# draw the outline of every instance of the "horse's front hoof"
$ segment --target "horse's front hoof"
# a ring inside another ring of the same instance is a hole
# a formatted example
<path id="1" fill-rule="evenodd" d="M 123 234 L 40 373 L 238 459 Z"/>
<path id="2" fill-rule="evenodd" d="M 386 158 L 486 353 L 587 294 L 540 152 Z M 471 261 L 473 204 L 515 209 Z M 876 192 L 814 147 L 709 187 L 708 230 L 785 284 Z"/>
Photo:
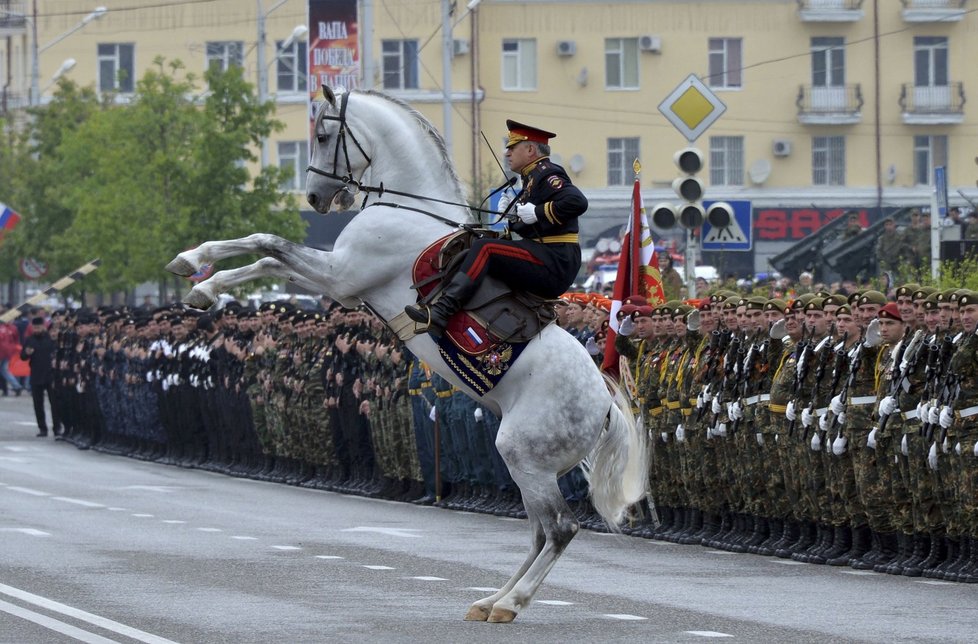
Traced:
<path id="1" fill-rule="evenodd" d="M 207 295 L 195 288 L 190 291 L 183 301 L 186 305 L 199 310 L 205 310 L 209 308 L 214 304 L 214 300 Z"/>
<path id="2" fill-rule="evenodd" d="M 494 606 L 489 616 L 487 621 L 491 623 L 510 623 L 514 621 L 517 615 L 516 611 L 496 606 Z"/>
<path id="3" fill-rule="evenodd" d="M 165 266 L 165 270 L 179 276 L 186 277 L 193 275 L 197 272 L 197 268 L 179 255 Z"/>
<path id="4" fill-rule="evenodd" d="M 473 604 L 468 611 L 465 617 L 465 621 L 488 621 L 490 614 L 490 609 L 478 604 Z"/>

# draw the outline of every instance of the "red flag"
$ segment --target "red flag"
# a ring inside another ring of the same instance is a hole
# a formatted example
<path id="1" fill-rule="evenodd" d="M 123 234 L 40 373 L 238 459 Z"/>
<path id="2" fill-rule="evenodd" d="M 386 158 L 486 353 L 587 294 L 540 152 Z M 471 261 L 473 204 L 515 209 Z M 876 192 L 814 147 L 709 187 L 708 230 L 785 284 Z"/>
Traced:
<path id="1" fill-rule="evenodd" d="M 662 286 L 660 269 L 642 199 L 639 180 L 636 178 L 633 189 L 631 214 L 622 243 L 622 251 L 612 297 L 612 305 L 602 370 L 615 377 L 619 376 L 619 355 L 614 345 L 617 323 L 616 316 L 626 298 L 631 295 L 641 295 L 653 306 L 663 303 L 665 298 Z"/>

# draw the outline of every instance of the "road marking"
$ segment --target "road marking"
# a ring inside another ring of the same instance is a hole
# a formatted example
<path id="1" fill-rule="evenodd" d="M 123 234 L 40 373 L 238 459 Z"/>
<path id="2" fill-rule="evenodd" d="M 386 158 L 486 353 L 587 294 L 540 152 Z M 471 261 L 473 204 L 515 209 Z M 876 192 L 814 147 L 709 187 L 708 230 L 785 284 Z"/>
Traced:
<path id="1" fill-rule="evenodd" d="M 31 462 L 31 459 L 19 457 L 9 456 L 0 456 L 0 461 L 16 463 L 27 463 Z"/>
<path id="2" fill-rule="evenodd" d="M 795 560 L 790 560 L 774 559 L 773 562 L 777 564 L 794 566 L 795 565 L 806 565 L 802 562 L 794 561 Z"/>
<path id="3" fill-rule="evenodd" d="M 482 592 L 497 592 L 500 588 L 484 587 L 469 587 L 465 590 L 470 590 Z"/>
<path id="4" fill-rule="evenodd" d="M 94 507 L 101 508 L 106 507 L 102 504 L 66 497 L 51 497 L 52 501 L 53 500 L 79 505 L 85 507 Z"/>
<path id="5" fill-rule="evenodd" d="M 712 631 L 686 631 L 684 632 L 695 636 L 713 638 L 718 638 L 733 637 L 733 635 L 725 633 Z"/>
<path id="6" fill-rule="evenodd" d="M 951 582 L 932 580 L 917 580 L 913 583 L 932 585 L 938 586 L 955 585 Z"/>
<path id="7" fill-rule="evenodd" d="M 91 644 L 119 644 L 116 640 L 108 639 L 70 625 L 66 623 L 0 600 L 0 611 L 8 613 L 16 617 L 32 622 L 50 630 L 63 634 L 79 641 Z"/>
<path id="8" fill-rule="evenodd" d="M 379 527 L 362 526 L 340 530 L 343 532 L 363 532 L 376 533 L 391 536 L 410 538 L 420 538 L 421 535 L 412 533 L 421 531 L 417 529 L 409 529 L 389 528 Z"/>
<path id="9" fill-rule="evenodd" d="M 566 606 L 573 605 L 573 602 L 570 602 L 558 600 L 537 600 L 533 603 L 548 605 L 557 606 Z"/>
<path id="10" fill-rule="evenodd" d="M 131 515 L 131 516 L 139 518 L 151 518 L 155 516 L 151 514 L 141 513 L 135 513 Z"/>
<path id="11" fill-rule="evenodd" d="M 740 554 L 734 552 L 719 550 L 711 550 L 707 551 L 708 554 L 721 555 L 731 555 Z"/>
<path id="12" fill-rule="evenodd" d="M 180 488 L 173 486 L 136 485 L 132 485 L 118 488 L 119 490 L 136 490 L 149 491 L 163 493 L 170 493 L 179 490 Z"/>
<path id="13" fill-rule="evenodd" d="M 129 511 L 125 508 L 117 507 L 108 507 L 107 510 L 110 511 L 116 512 L 123 511 Z"/>
<path id="14" fill-rule="evenodd" d="M 169 524 L 185 524 L 186 522 L 187 521 L 179 520 L 162 520 L 162 523 Z"/>
<path id="15" fill-rule="evenodd" d="M 396 568 L 380 565 L 366 565 L 362 566 L 364 567 L 371 570 L 393 570 Z"/>
<path id="16" fill-rule="evenodd" d="M 340 556 L 324 555 L 316 555 L 315 557 L 319 559 L 330 560 L 339 560 L 344 558 Z"/>
<path id="17" fill-rule="evenodd" d="M 877 574 L 871 571 L 847 570 L 840 570 L 839 572 L 842 574 L 846 574 L 856 576 L 865 576 L 873 575 Z"/>
<path id="18" fill-rule="evenodd" d="M 114 632 L 147 644 L 177 644 L 172 641 L 79 609 L 0 583 L 0 593 L 7 595 L 14 598 L 91 624 L 104 629 Z M 96 642 L 113 642 L 102 637 L 98 640 L 81 640 Z"/>
<path id="19" fill-rule="evenodd" d="M 223 532 L 223 530 L 221 529 L 209 527 L 201 527 L 196 529 L 199 530 L 197 531 L 212 533 Z"/>
<path id="20" fill-rule="evenodd" d="M 30 488 L 26 488 L 17 486 L 11 486 L 7 489 L 14 491 L 35 496 L 45 497 L 51 495 L 48 493 L 36 490 Z"/>
<path id="21" fill-rule="evenodd" d="M 430 576 L 415 576 L 413 577 L 407 577 L 404 579 L 411 579 L 423 581 L 447 581 L 447 579 L 438 577 Z"/>
<path id="22" fill-rule="evenodd" d="M 290 551 L 301 550 L 301 547 L 285 545 L 272 545 L 271 548 L 284 551 Z"/>
<path id="23" fill-rule="evenodd" d="M 237 540 L 257 540 L 257 538 L 256 537 L 246 536 L 232 536 L 229 538 Z"/>
<path id="24" fill-rule="evenodd" d="M 21 426 L 36 427 L 36 422 L 24 421 L 14 421 L 12 424 Z M 14 451 L 24 450 L 24 448 L 7 447 Z"/>
<path id="25" fill-rule="evenodd" d="M 47 536 L 51 534 L 40 530 L 28 528 L 0 528 L 0 532 L 17 532 L 25 534 L 31 536 L 42 537 Z"/>
<path id="26" fill-rule="evenodd" d="M 648 619 L 648 618 L 640 616 L 628 614 L 604 614 L 603 616 L 608 618 L 620 620 L 625 621 L 643 621 Z"/>
<path id="27" fill-rule="evenodd" d="M 29 451 L 29 448 L 21 446 L 16 446 L 10 445 L 3 448 L 8 451 L 17 452 L 22 452 Z M 32 424 L 31 422 L 27 424 Z"/>

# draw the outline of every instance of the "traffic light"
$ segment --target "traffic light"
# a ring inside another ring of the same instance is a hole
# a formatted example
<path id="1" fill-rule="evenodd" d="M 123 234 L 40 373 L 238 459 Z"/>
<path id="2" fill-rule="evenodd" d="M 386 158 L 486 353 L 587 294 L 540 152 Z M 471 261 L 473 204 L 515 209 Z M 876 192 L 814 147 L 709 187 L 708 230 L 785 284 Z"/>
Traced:
<path id="1" fill-rule="evenodd" d="M 701 202 L 704 194 L 703 182 L 696 176 L 704 167 L 703 153 L 698 148 L 688 147 L 677 151 L 673 159 L 681 174 L 672 183 L 673 190 L 682 201 L 677 204 L 666 202 L 656 204 L 651 211 L 652 224 L 661 229 L 673 228 L 677 222 L 685 228 L 694 229 L 699 227 L 703 224 L 705 213 Z"/>
<path id="2" fill-rule="evenodd" d="M 707 207 L 706 215 L 706 219 L 714 229 L 723 229 L 728 228 L 734 220 L 734 210 L 730 203 L 723 202 L 716 202 Z"/>

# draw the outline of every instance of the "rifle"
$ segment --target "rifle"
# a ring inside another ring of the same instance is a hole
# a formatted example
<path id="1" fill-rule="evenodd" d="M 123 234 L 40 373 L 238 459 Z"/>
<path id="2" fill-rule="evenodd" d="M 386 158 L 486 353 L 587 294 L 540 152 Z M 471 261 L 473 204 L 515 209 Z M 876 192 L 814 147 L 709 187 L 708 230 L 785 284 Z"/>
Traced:
<path id="1" fill-rule="evenodd" d="M 730 339 L 728 347 L 724 357 L 724 374 L 720 389 L 716 395 L 716 399 L 721 410 L 723 406 L 723 397 L 732 378 L 736 381 L 736 375 L 738 371 L 738 361 L 742 351 L 741 347 L 742 341 L 740 337 L 736 335 L 732 335 Z M 720 413 L 714 413 L 713 417 L 710 424 L 711 428 L 716 429 Z"/>
<path id="2" fill-rule="evenodd" d="M 831 341 L 834 330 L 834 324 L 828 335 L 820 341 L 813 351 L 813 354 L 820 354 L 814 377 L 810 400 L 807 410 L 811 415 L 815 412 L 819 386 L 824 378 L 828 361 L 828 357 L 831 352 L 825 349 Z M 816 425 L 816 431 L 818 430 Z"/>
<path id="3" fill-rule="evenodd" d="M 933 367 L 927 386 L 927 395 L 925 400 L 934 400 L 935 404 L 939 404 L 939 398 L 946 393 L 946 389 L 949 382 L 949 364 L 955 348 L 953 337 L 948 329 L 944 336 Z M 929 422 L 929 418 L 921 419 L 921 429 L 920 434 L 931 441 L 934 429 L 933 424 Z M 934 353 L 932 350 L 932 358 Z"/>
<path id="4" fill-rule="evenodd" d="M 725 350 L 725 342 L 729 339 L 730 335 L 729 331 L 722 332 L 719 330 L 714 330 L 711 335 L 709 350 L 709 356 L 705 373 L 704 378 L 705 383 L 701 393 L 705 395 L 708 391 L 713 381 L 719 357 Z M 696 421 L 700 422 L 706 409 L 706 404 L 698 408 Z"/>
<path id="5" fill-rule="evenodd" d="M 862 353 L 864 346 L 863 342 L 865 334 L 865 329 L 861 329 L 859 339 L 857 342 L 856 347 L 850 361 L 849 374 L 844 384 L 842 389 L 839 393 L 840 399 L 844 401 L 848 396 L 848 392 L 855 378 L 861 363 Z"/>
<path id="6" fill-rule="evenodd" d="M 897 372 L 897 377 L 891 380 L 887 397 L 896 397 L 902 384 L 915 365 L 919 345 L 923 336 L 923 330 L 917 331 L 908 343 L 907 338 L 910 332 L 910 326 L 907 325 L 899 352 L 895 358 L 893 365 Z M 886 428 L 890 415 L 880 416 L 879 430 L 881 434 Z"/>
<path id="7" fill-rule="evenodd" d="M 744 367 L 745 377 L 741 386 L 741 398 L 748 398 L 756 388 L 757 379 L 753 380 L 750 378 L 754 371 L 758 357 L 765 358 L 767 353 L 767 348 L 770 338 L 770 324 L 767 331 L 759 331 L 755 333 L 751 340 L 751 345 L 744 363 Z M 734 422 L 732 429 L 732 433 L 736 433 L 739 427 L 742 418 L 737 418 Z M 757 336 L 761 333 L 765 333 L 764 339 L 758 347 L 757 343 Z"/>
<path id="8" fill-rule="evenodd" d="M 848 331 L 843 334 L 837 349 L 834 350 L 833 374 L 829 394 L 829 401 L 835 398 L 839 384 L 841 382 L 842 370 L 845 365 L 846 357 L 846 345 L 848 337 Z"/>
<path id="9" fill-rule="evenodd" d="M 811 346 L 811 337 L 805 338 L 806 327 L 802 324 L 802 335 L 796 350 L 798 358 L 797 357 L 795 372 L 792 387 L 792 395 L 790 401 L 791 405 L 797 399 L 800 392 L 801 386 L 807 374 L 808 362 L 808 357 Z M 789 420 L 788 433 L 790 437 L 793 433 L 796 422 L 796 419 Z"/>
<path id="10" fill-rule="evenodd" d="M 956 374 L 951 374 L 946 387 L 946 395 L 939 402 L 942 407 L 946 406 L 953 411 L 953 407 L 960 393 L 960 382 L 961 378 Z M 947 429 L 942 424 L 940 434 L 939 443 L 943 443 L 946 439 L 947 435 Z"/>

